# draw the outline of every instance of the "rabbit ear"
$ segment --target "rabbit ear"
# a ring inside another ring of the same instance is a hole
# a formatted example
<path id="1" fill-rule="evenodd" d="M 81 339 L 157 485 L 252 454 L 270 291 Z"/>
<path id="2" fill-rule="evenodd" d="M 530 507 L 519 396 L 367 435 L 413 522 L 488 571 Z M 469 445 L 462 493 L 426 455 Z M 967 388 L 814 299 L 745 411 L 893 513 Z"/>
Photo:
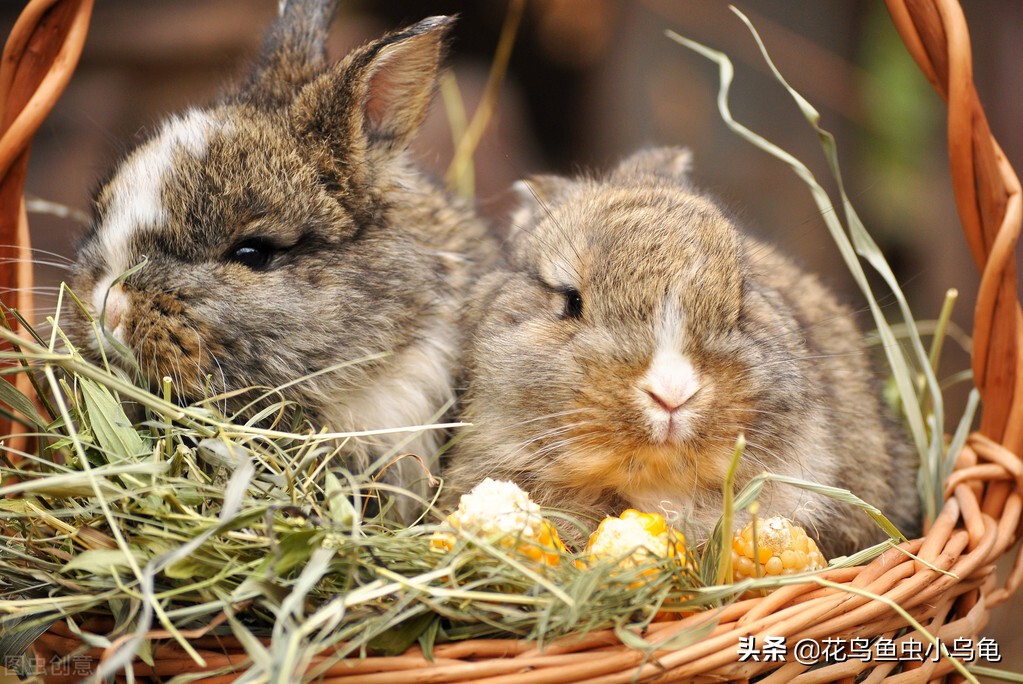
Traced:
<path id="1" fill-rule="evenodd" d="M 302 89 L 292 106 L 292 116 L 298 131 L 328 144 L 334 157 L 339 159 L 353 152 L 371 147 L 395 154 L 405 148 L 425 116 L 435 88 L 438 72 L 444 53 L 444 43 L 454 18 L 439 16 L 426 19 L 404 30 L 388 35 L 353 52 Z"/>
<path id="2" fill-rule="evenodd" d="M 573 182 L 561 177 L 552 175 L 536 175 L 526 179 L 516 181 L 511 187 L 516 203 L 511 215 L 508 238 L 514 240 L 519 233 L 530 230 L 532 226 L 550 212 L 552 208 L 567 192 Z"/>
<path id="3" fill-rule="evenodd" d="M 338 0 L 280 0 L 278 18 L 267 32 L 258 62 L 242 86 L 237 98 L 269 109 L 284 105 L 291 101 L 300 87 L 311 81 L 326 65 L 326 44 L 329 28 L 338 6 Z"/>
<path id="4" fill-rule="evenodd" d="M 404 147 L 415 133 L 426 114 L 436 86 L 439 68 L 444 56 L 445 39 L 454 21 L 452 17 L 439 16 L 425 19 L 382 45 L 368 70 L 365 97 L 363 101 L 364 129 L 370 140 L 388 141 L 395 147 Z"/>
<path id="5" fill-rule="evenodd" d="M 654 175 L 678 181 L 688 181 L 692 162 L 692 154 L 688 148 L 680 147 L 662 147 L 658 148 L 647 148 L 633 154 L 622 161 L 614 172 L 614 176 L 620 178 L 627 178 L 637 175 Z"/>
<path id="6" fill-rule="evenodd" d="M 572 181 L 555 175 L 534 175 L 526 179 L 517 181 L 511 186 L 519 207 L 527 209 L 532 213 L 546 213 L 552 204 L 559 200 L 569 189 L 572 185 Z"/>

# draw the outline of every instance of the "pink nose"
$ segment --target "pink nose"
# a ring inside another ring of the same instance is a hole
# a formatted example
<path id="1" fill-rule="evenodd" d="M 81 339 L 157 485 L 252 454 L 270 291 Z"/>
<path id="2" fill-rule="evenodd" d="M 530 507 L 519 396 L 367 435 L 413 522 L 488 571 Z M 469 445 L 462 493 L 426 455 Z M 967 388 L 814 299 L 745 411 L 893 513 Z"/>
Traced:
<path id="1" fill-rule="evenodd" d="M 700 388 L 700 382 L 690 361 L 675 350 L 659 350 L 655 355 L 647 371 L 637 385 L 652 402 L 651 408 L 658 406 L 670 415 L 687 403 Z"/>
<path id="2" fill-rule="evenodd" d="M 687 402 L 695 392 L 688 387 L 682 387 L 668 388 L 664 387 L 658 388 L 645 387 L 644 391 L 653 401 L 664 409 L 669 414 L 673 413 Z"/>
<path id="3" fill-rule="evenodd" d="M 105 328 L 112 331 L 116 329 L 120 324 L 128 305 L 127 296 L 119 285 L 114 285 L 109 291 L 105 299 L 105 307 L 103 310 L 103 324 Z"/>

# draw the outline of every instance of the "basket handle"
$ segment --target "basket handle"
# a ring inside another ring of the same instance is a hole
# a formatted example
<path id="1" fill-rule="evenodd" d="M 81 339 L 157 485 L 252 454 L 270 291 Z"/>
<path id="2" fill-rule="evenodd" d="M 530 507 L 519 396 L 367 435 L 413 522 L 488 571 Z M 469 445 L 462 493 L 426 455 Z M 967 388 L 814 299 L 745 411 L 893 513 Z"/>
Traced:
<path id="1" fill-rule="evenodd" d="M 0 294 L 4 306 L 18 309 L 26 318 L 32 313 L 33 264 L 23 192 L 32 138 L 66 86 L 77 63 L 84 44 L 94 0 L 31 0 L 22 11 L 5 44 L 0 65 Z M 18 374 L 16 382 L 23 393 L 32 396 L 28 375 Z M 0 434 L 11 434 L 13 426 L 6 419 L 0 419 Z M 10 447 L 16 451 L 22 445 L 16 440 Z M 7 324 L 16 327 L 16 322 L 8 318 Z"/>
<path id="2" fill-rule="evenodd" d="M 981 275 L 973 329 L 974 348 L 972 361 L 974 381 L 984 400 L 980 431 L 1019 456 L 1023 450 L 1023 316 L 1017 292 L 1016 244 L 1023 224 L 1023 198 L 1018 177 L 993 136 L 973 82 L 970 40 L 963 11 L 957 0 L 885 0 L 893 21 L 904 43 L 926 77 L 948 105 L 948 144 L 953 188 L 959 217 L 972 255 Z"/>

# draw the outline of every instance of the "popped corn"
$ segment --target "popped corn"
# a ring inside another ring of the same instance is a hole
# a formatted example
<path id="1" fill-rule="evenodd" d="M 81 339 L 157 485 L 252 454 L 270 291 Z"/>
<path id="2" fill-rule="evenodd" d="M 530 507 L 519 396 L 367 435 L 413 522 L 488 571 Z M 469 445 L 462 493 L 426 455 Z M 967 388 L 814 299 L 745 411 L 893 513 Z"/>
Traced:
<path id="1" fill-rule="evenodd" d="M 634 509 L 627 509 L 618 517 L 608 517 L 603 520 L 588 541 L 581 563 L 587 567 L 605 558 L 620 558 L 619 567 L 626 569 L 633 568 L 650 558 L 677 558 L 685 563 L 685 536 L 669 526 L 661 515 L 656 513 L 644 513 Z M 652 567 L 648 572 L 656 572 Z"/>
<path id="2" fill-rule="evenodd" d="M 505 548 L 515 548 L 517 552 L 539 564 L 555 566 L 559 564 L 562 556 L 567 554 L 567 550 L 554 527 L 541 514 L 539 505 L 532 501 L 527 493 L 514 483 L 487 478 L 461 497 L 457 510 L 447 517 L 447 522 L 451 527 L 468 532 L 489 542 Z M 431 547 L 437 551 L 446 552 L 454 548 L 457 538 L 456 534 L 448 532 L 436 532 L 431 539 Z"/>

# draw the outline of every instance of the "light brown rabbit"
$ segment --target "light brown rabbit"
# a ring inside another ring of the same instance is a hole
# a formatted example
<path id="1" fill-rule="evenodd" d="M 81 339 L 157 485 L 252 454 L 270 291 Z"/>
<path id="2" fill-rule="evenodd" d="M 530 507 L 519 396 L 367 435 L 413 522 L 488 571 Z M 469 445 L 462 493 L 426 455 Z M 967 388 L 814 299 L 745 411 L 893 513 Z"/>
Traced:
<path id="1" fill-rule="evenodd" d="M 455 199 L 415 168 L 406 149 L 429 107 L 452 18 L 434 16 L 358 48 L 336 63 L 327 62 L 324 45 L 337 0 L 289 0 L 267 35 L 263 54 L 248 77 L 214 104 L 170 118 L 124 159 L 101 187 L 95 199 L 95 220 L 79 248 L 71 285 L 104 329 L 96 336 L 88 317 L 77 312 L 70 324 L 71 340 L 89 357 L 131 366 L 124 349 L 154 388 L 169 376 L 179 403 L 197 402 L 212 394 L 234 393 L 221 408 L 238 412 L 267 389 L 283 387 L 280 393 L 316 425 L 336 431 L 373 430 L 437 423 L 454 396 L 452 377 L 462 345 L 458 321 L 475 270 L 497 250 L 469 204 Z M 379 436 L 348 444 L 349 467 L 359 470 L 391 453 L 413 452 L 431 461 L 444 435 L 435 430 Z M 402 485 L 424 478 L 423 470 L 408 460 L 387 472 Z M 121 281 L 124 272 L 146 263 Z M 243 414 L 255 414 L 264 401 Z"/>
<path id="2" fill-rule="evenodd" d="M 919 513 L 914 452 L 883 408 L 862 337 L 849 313 L 819 282 L 763 243 L 741 233 L 732 219 L 687 180 L 688 151 L 676 148 L 640 151 L 602 179 L 537 177 L 520 189 L 525 203 L 512 217 L 510 265 L 481 279 L 473 298 L 463 418 L 475 426 L 460 443 L 446 473 L 449 502 L 485 477 L 514 480 L 542 505 L 597 519 L 628 507 L 679 514 L 705 535 L 720 516 L 722 483 L 738 435 L 743 432 L 748 443 L 738 471 L 738 489 L 764 470 L 847 489 L 881 508 L 907 535 L 917 532 Z M 846 554 L 884 537 L 864 512 L 790 486 L 772 485 L 760 497 L 761 514 L 786 514 L 818 536 L 826 552 Z"/>

